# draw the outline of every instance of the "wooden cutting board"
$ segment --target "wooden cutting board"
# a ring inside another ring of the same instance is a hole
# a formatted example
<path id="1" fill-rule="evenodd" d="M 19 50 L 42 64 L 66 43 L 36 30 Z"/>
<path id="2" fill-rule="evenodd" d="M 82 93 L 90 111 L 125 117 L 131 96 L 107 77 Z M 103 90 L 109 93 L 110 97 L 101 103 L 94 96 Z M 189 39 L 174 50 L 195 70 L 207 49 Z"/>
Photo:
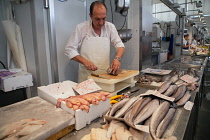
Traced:
<path id="1" fill-rule="evenodd" d="M 124 80 L 128 79 L 135 76 L 139 74 L 139 71 L 135 70 L 122 70 L 122 72 L 116 76 L 110 75 L 108 73 L 104 73 L 99 75 L 101 77 L 89 76 L 88 75 L 88 79 L 92 78 L 95 82 L 105 83 L 108 84 L 112 84 L 117 83 Z M 101 78 L 102 77 L 104 78 Z"/>

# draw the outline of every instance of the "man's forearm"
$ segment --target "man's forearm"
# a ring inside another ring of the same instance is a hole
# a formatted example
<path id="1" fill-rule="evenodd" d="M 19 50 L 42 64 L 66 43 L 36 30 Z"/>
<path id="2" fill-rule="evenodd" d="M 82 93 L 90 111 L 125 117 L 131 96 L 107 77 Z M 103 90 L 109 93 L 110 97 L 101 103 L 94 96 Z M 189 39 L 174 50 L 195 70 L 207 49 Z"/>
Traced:
<path id="1" fill-rule="evenodd" d="M 84 63 L 88 60 L 86 59 L 80 55 L 78 55 L 73 58 L 71 59 L 78 62 L 82 64 L 86 64 Z"/>
<path id="2" fill-rule="evenodd" d="M 117 50 L 116 57 L 118 57 L 122 58 L 124 53 L 124 49 L 125 51 L 124 47 L 119 47 Z"/>

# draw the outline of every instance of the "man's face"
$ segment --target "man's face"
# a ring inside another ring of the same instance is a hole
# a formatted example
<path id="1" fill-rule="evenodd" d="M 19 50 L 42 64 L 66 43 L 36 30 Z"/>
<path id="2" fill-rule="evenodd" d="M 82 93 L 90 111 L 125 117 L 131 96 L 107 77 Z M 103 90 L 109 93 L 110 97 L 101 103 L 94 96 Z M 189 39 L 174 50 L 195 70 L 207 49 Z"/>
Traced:
<path id="1" fill-rule="evenodd" d="M 97 29 L 101 29 L 104 25 L 106 20 L 106 8 L 102 5 L 98 5 L 93 8 L 93 11 L 92 16 L 90 13 L 91 20 L 92 18 L 93 26 L 93 27 Z"/>

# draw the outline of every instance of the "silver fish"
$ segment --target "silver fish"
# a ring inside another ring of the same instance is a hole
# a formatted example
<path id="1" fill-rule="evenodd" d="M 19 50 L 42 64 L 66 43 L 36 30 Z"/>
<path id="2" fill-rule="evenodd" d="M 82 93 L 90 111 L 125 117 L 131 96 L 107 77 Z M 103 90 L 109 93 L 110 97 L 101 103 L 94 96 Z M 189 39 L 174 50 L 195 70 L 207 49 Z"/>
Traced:
<path id="1" fill-rule="evenodd" d="M 134 120 L 134 125 L 138 124 L 142 122 L 151 116 L 156 109 L 157 109 L 159 105 L 159 101 L 156 99 L 154 99 L 151 101 L 142 109 Z"/>
<path id="2" fill-rule="evenodd" d="M 176 92 L 172 97 L 175 98 L 175 101 L 179 100 L 181 98 L 183 98 L 181 97 L 185 94 L 187 87 L 185 85 L 181 85 L 180 88 L 179 86 Z"/>
<path id="3" fill-rule="evenodd" d="M 167 81 L 163 83 L 158 90 L 158 92 L 162 93 L 161 94 L 165 92 L 169 87 L 171 85 L 172 81 Z"/>
<path id="4" fill-rule="evenodd" d="M 182 106 L 190 99 L 191 95 L 190 91 L 187 91 L 183 97 L 176 103 L 178 107 Z"/>
<path id="5" fill-rule="evenodd" d="M 134 118 L 136 118 L 136 117 L 146 104 L 148 104 L 152 99 L 150 97 L 146 97 L 142 99 L 135 103 L 132 109 L 131 116 L 130 114 L 129 121 L 132 122 L 133 122 Z"/>
<path id="6" fill-rule="evenodd" d="M 156 133 L 157 138 L 161 138 L 167 128 L 173 119 L 174 115 L 176 111 L 176 109 L 172 108 L 170 108 L 168 112 L 164 118 L 158 126 Z"/>
<path id="7" fill-rule="evenodd" d="M 166 101 L 164 101 L 164 102 L 160 104 L 160 105 L 155 111 L 152 115 L 152 116 L 149 127 L 150 129 L 151 137 L 152 135 L 153 139 L 157 139 L 156 133 L 155 133 L 158 126 L 167 113 L 169 109 L 170 103 Z"/>
<path id="8" fill-rule="evenodd" d="M 129 99 L 130 98 L 126 98 L 117 103 L 113 105 L 109 113 L 109 116 L 113 116 L 116 112 L 117 111 L 125 105 Z"/>
<path id="9" fill-rule="evenodd" d="M 172 84 L 176 82 L 179 78 L 178 74 L 175 75 L 170 78 L 170 80 L 172 83 Z"/>
<path id="10" fill-rule="evenodd" d="M 178 89 L 177 85 L 170 85 L 170 86 L 166 91 L 164 94 L 166 96 L 170 96 Z"/>
<path id="11" fill-rule="evenodd" d="M 140 97 L 134 97 L 130 99 L 129 99 L 123 107 L 116 113 L 114 117 L 117 118 L 121 117 L 122 116 L 128 111 L 130 110 L 133 105 L 139 98 Z"/>

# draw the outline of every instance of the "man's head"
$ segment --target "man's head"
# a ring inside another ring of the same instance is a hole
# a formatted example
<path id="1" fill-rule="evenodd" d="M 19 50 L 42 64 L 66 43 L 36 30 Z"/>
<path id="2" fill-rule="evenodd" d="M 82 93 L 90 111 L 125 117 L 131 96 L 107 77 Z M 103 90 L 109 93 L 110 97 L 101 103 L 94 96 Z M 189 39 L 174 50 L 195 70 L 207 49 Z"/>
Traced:
<path id="1" fill-rule="evenodd" d="M 101 29 L 104 25 L 106 20 L 106 15 L 107 9 L 105 4 L 99 1 L 96 1 L 92 3 L 90 7 L 90 14 L 89 14 L 91 19 L 93 23 L 93 27 L 97 29 Z"/>
<path id="2" fill-rule="evenodd" d="M 189 35 L 190 34 L 186 34 L 185 36 L 184 34 L 184 38 L 185 40 L 188 39 Z"/>
<path id="3" fill-rule="evenodd" d="M 198 35 L 194 34 L 194 39 L 197 40 L 198 40 Z"/>

